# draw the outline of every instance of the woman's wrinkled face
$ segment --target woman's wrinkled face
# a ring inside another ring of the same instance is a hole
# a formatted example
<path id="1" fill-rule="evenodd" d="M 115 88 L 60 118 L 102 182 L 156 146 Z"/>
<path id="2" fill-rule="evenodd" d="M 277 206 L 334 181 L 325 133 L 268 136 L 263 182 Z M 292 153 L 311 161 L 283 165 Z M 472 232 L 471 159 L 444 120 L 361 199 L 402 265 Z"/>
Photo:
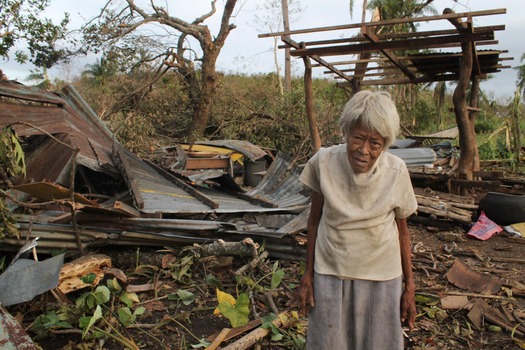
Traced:
<path id="1" fill-rule="evenodd" d="M 365 128 L 358 123 L 353 127 L 346 140 L 347 148 L 348 160 L 353 170 L 357 173 L 367 173 L 373 166 L 383 150 L 385 146 L 386 142 L 385 138 L 381 136 L 378 132 Z"/>

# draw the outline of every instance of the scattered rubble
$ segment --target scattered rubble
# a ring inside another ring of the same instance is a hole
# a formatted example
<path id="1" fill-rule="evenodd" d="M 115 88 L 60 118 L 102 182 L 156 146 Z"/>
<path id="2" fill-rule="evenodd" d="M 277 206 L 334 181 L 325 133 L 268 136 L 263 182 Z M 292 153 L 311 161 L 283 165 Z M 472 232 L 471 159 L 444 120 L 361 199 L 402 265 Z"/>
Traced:
<path id="1" fill-rule="evenodd" d="M 304 319 L 295 314 L 295 289 L 305 252 L 309 194 L 297 179 L 302 169 L 283 153 L 274 154 L 248 142 L 239 140 L 217 140 L 175 145 L 154 151 L 149 159 L 142 159 L 120 145 L 103 123 L 71 86 L 56 94 L 9 82 L 0 82 L 0 126 L 13 128 L 22 141 L 26 154 L 27 176 L 14 179 L 5 195 L 9 207 L 16 216 L 19 237 L 6 237 L 1 241 L 0 250 L 7 252 L 21 251 L 31 255 L 30 264 L 38 281 L 29 296 L 5 302 L 1 295 L 7 291 L 15 295 L 26 287 L 0 281 L 0 301 L 14 312 L 20 312 L 17 305 L 44 293 L 43 303 L 79 304 L 78 294 L 95 295 L 97 290 L 110 290 L 112 302 L 130 305 L 144 314 L 121 311 L 127 335 L 119 341 L 129 348 L 138 348 L 133 337 L 142 339 L 139 330 L 149 329 L 160 340 L 151 347 L 189 341 L 201 318 L 211 319 L 205 330 L 214 332 L 198 334 L 191 342 L 205 344 L 210 348 L 246 349 L 270 335 L 275 336 L 276 347 L 299 348 L 305 332 Z M 475 181 L 465 182 L 454 178 L 458 154 L 446 141 L 453 137 L 454 129 L 445 133 L 416 137 L 389 151 L 403 158 L 409 166 L 418 202 L 418 213 L 409 220 L 414 231 L 413 252 L 420 314 L 416 331 L 406 334 L 409 349 L 447 349 L 470 348 L 489 349 L 487 331 L 489 326 L 500 327 L 504 346 L 524 346 L 525 288 L 522 271 L 508 266 L 525 264 L 519 252 L 525 252 L 516 219 L 503 222 L 495 214 L 488 215 L 499 225 L 513 225 L 486 242 L 476 241 L 465 235 L 487 204 L 474 197 L 458 196 L 450 193 L 453 187 L 460 186 L 512 194 L 520 201 L 525 180 L 506 178 L 503 171 L 479 172 Z M 239 284 L 250 289 L 251 321 L 245 327 L 230 327 L 222 316 L 209 316 L 217 306 L 216 287 L 233 292 Z M 48 326 L 47 335 L 84 337 L 86 331 L 70 325 L 72 329 Z M 33 335 L 41 325 L 34 309 L 26 315 L 16 317 Z M 506 246 L 490 255 L 480 250 L 504 240 Z M 7 268 L 0 277 L 12 281 L 20 273 Z M 124 253 L 119 247 L 134 248 L 126 264 L 121 263 Z M 0 342 L 14 343 L 11 333 L 2 333 L 0 327 Z M 61 255 L 39 262 L 37 258 L 61 249 Z M 11 322 L 12 316 L 3 308 L 0 321 Z M 48 280 L 36 267 L 46 269 L 53 278 Z M 29 346 L 33 340 L 22 334 L 23 341 Z M 270 320 L 263 318 L 273 313 L 280 317 Z M 443 332 L 452 332 L 453 336 L 443 339 Z M 181 324 L 191 319 L 190 329 Z"/>

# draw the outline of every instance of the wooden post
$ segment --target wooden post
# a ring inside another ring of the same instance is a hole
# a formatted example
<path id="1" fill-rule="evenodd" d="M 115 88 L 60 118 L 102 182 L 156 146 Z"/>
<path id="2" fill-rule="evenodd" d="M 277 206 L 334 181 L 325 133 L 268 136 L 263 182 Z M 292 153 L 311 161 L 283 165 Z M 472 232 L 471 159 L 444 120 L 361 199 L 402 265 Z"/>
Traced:
<path id="1" fill-rule="evenodd" d="M 315 154 L 320 148 L 321 146 L 321 141 L 318 130 L 317 126 L 316 117 L 313 106 L 312 78 L 312 68 L 310 60 L 308 56 L 303 56 L 303 60 L 305 67 L 304 79 L 305 99 L 306 112 L 309 123 L 309 127 L 310 133 L 312 140 L 312 148 Z M 304 42 L 300 44 L 303 49 L 305 46 Z"/>
<path id="2" fill-rule="evenodd" d="M 472 180 L 472 172 L 479 169 L 474 169 L 475 160 L 477 153 L 477 147 L 474 126 L 470 121 L 467 103 L 467 90 L 471 75 L 474 58 L 473 46 L 471 42 L 461 42 L 462 52 L 462 56 L 458 82 L 453 94 L 453 102 L 455 110 L 456 121 L 459 131 L 460 158 L 458 167 L 459 177 L 463 179 Z M 469 25 L 462 22 L 460 18 L 448 19 L 461 33 L 469 32 Z M 447 8 L 442 12 L 445 14 L 453 13 L 453 10 Z M 467 189 L 461 189 L 462 194 L 466 194 Z"/>
<path id="3" fill-rule="evenodd" d="M 285 78 L 284 83 L 285 81 L 284 87 L 287 92 L 291 91 L 291 61 L 290 48 L 288 45 L 285 49 Z M 282 4 L 283 22 L 284 31 L 286 32 L 290 31 L 289 18 L 288 0 L 282 0 Z M 289 39 L 289 34 L 284 37 Z"/>

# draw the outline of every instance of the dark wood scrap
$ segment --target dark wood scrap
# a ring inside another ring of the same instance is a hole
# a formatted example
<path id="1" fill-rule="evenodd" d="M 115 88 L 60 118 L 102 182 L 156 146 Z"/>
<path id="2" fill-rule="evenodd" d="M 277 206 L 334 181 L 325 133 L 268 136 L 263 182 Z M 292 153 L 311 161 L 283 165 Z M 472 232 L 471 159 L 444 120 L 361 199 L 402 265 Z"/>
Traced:
<path id="1" fill-rule="evenodd" d="M 437 198 L 427 197 L 419 195 L 416 195 L 416 199 L 419 204 L 424 206 L 433 207 L 437 209 L 440 209 L 452 212 L 462 216 L 467 216 L 465 217 L 471 216 L 473 211 L 478 209 L 478 205 L 472 205 L 454 202 L 451 202 Z"/>
<path id="2" fill-rule="evenodd" d="M 477 272 L 471 269 L 464 263 L 457 259 L 456 259 L 451 267 L 445 275 L 448 281 L 458 287 L 466 290 L 483 294 L 497 294 L 505 282 L 503 279 L 486 274 Z"/>
<path id="3" fill-rule="evenodd" d="M 450 231 L 451 229 L 452 231 L 455 226 L 455 225 L 451 220 L 434 218 L 416 215 L 413 215 L 408 218 L 408 221 L 419 224 L 427 226 L 434 227 L 444 230 Z"/>
<path id="4" fill-rule="evenodd" d="M 472 322 L 477 328 L 481 328 L 484 321 L 488 321 L 488 322 L 498 326 L 510 333 L 521 338 L 525 337 L 525 328 L 520 323 L 516 323 L 515 319 L 508 319 L 498 310 L 493 307 L 489 306 L 486 302 L 478 298 L 475 302 L 468 315 L 467 315 Z"/>
<path id="5" fill-rule="evenodd" d="M 482 188 L 486 189 L 495 190 L 502 185 L 502 182 L 500 181 L 481 180 L 481 181 L 476 180 L 458 179 L 451 179 L 451 185 L 463 188 Z"/>
<path id="6" fill-rule="evenodd" d="M 504 171 L 474 171 L 473 173 L 473 177 L 477 177 L 483 179 L 500 179 L 504 177 L 505 173 Z"/>

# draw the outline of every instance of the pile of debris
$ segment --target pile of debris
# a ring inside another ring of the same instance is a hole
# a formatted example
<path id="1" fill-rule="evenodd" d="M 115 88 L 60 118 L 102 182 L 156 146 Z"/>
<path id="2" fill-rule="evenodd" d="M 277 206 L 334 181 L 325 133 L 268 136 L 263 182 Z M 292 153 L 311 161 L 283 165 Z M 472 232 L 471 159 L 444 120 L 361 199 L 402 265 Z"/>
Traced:
<path id="1" fill-rule="evenodd" d="M 90 247 L 103 245 L 158 246 L 206 242 L 219 239 L 240 241 L 248 236 L 264 244 L 275 258 L 299 259 L 305 250 L 290 236 L 305 229 L 294 221 L 308 206 L 309 194 L 297 179 L 300 169 L 291 165 L 291 159 L 283 154 L 273 155 L 246 141 L 230 140 L 206 142 L 190 145 L 179 145 L 161 150 L 153 157 L 158 163 L 140 158 L 120 145 L 111 133 L 73 87 L 67 86 L 58 94 L 32 88 L 13 82 L 1 82 L 0 128 L 11 127 L 23 142 L 26 158 L 27 176 L 16 179 L 8 193 L 10 209 L 15 212 L 20 208 L 32 208 L 33 214 L 21 214 L 17 216 L 18 226 L 22 239 L 4 238 L 1 249 L 17 250 L 26 242 L 39 236 L 38 247 L 39 253 L 61 248 L 83 251 Z M 251 185 L 248 192 L 239 186 L 245 182 Z"/>

